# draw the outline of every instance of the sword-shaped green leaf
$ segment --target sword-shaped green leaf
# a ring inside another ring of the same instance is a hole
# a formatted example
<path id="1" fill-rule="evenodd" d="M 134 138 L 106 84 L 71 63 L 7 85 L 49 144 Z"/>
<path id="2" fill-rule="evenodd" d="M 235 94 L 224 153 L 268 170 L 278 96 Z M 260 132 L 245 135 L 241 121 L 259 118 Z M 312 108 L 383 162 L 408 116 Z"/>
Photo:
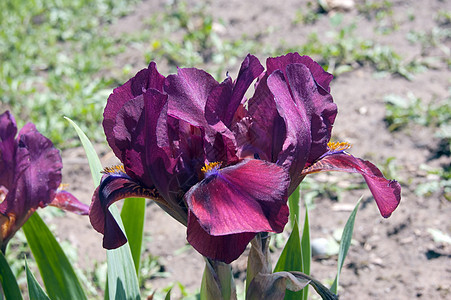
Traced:
<path id="1" fill-rule="evenodd" d="M 107 287 L 105 294 L 105 298 L 114 299 L 140 299 L 138 281 L 135 266 L 129 244 L 128 242 L 124 245 L 114 250 L 107 250 L 107 262 L 108 266 Z M 95 187 L 100 184 L 102 167 L 99 159 L 90 141 L 84 133 L 73 121 L 66 117 L 78 134 L 87 156 Z M 110 211 L 124 232 L 125 232 L 118 209 L 115 205 L 110 205 Z"/>
<path id="2" fill-rule="evenodd" d="M 29 246 L 37 264 L 47 292 L 50 298 L 54 299 L 77 300 L 87 299 L 83 289 L 70 263 L 58 242 L 38 214 L 34 213 L 22 227 L 26 237 Z"/>
<path id="3" fill-rule="evenodd" d="M 16 299 L 20 300 L 23 299 L 18 285 L 15 277 L 5 257 L 0 250 L 0 288 L 3 288 L 3 292 L 6 299 Z"/>
<path id="4" fill-rule="evenodd" d="M 30 270 L 27 263 L 25 262 L 26 273 L 27 277 L 28 290 L 29 294 L 29 298 L 35 300 L 50 300 L 50 299 L 44 291 Z"/>
<path id="5" fill-rule="evenodd" d="M 362 196 L 357 203 L 349 218 L 348 219 L 346 224 L 343 230 L 342 237 L 340 243 L 338 258 L 338 268 L 336 277 L 330 289 L 336 295 L 338 291 L 339 277 L 343 264 L 351 243 L 353 232 L 355 219 L 359 206 Z"/>

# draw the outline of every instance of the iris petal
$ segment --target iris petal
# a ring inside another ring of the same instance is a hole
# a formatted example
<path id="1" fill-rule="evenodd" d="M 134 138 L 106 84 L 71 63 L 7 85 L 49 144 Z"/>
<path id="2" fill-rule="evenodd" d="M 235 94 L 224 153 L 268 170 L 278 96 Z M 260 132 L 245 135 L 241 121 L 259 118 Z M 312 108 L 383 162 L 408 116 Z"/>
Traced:
<path id="1" fill-rule="evenodd" d="M 302 172 L 303 175 L 319 172 L 330 171 L 337 171 L 355 173 L 361 174 L 364 178 L 374 198 L 382 216 L 388 218 L 400 203 L 401 193 L 401 188 L 399 183 L 393 180 L 386 180 L 380 170 L 370 162 L 355 157 L 345 153 L 332 153 L 325 156 Z"/>
<path id="2" fill-rule="evenodd" d="M 184 197 L 191 211 L 198 219 L 201 226 L 208 234 L 216 236 L 247 232 L 281 232 L 287 222 L 288 212 L 286 208 L 286 189 L 289 183 L 288 175 L 283 168 L 274 164 L 259 160 L 245 160 L 236 165 L 219 170 L 214 174 L 207 177 L 189 190 Z"/>
<path id="3" fill-rule="evenodd" d="M 55 197 L 49 205 L 52 206 L 57 207 L 64 210 L 69 211 L 76 214 L 83 215 L 88 215 L 89 211 L 89 206 L 81 202 L 70 193 L 64 190 L 58 190 L 56 193 Z"/>
<path id="4" fill-rule="evenodd" d="M 91 223 L 94 229 L 100 233 L 104 234 L 103 243 L 103 247 L 107 249 L 114 249 L 126 243 L 127 239 L 109 210 L 109 206 L 122 199 L 130 197 L 143 197 L 152 199 L 161 202 L 162 200 L 158 195 L 158 193 L 154 190 L 143 187 L 133 180 L 125 173 L 118 172 L 104 175 L 100 185 L 94 193 L 90 209 L 89 215 Z"/>
<path id="5" fill-rule="evenodd" d="M 197 218 L 193 213 L 189 213 L 188 215 L 187 238 L 188 242 L 200 253 L 204 256 L 212 259 L 222 261 L 228 264 L 238 258 L 244 251 L 249 242 L 254 238 L 256 233 L 250 232 L 239 233 L 219 236 L 214 236 L 207 233 L 201 226 Z"/>

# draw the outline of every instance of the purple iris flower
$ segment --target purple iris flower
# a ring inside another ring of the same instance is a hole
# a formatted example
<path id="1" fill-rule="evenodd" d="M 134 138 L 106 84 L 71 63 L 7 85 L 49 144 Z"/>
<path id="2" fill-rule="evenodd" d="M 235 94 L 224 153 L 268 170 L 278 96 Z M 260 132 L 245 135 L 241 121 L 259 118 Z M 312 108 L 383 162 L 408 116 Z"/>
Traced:
<path id="1" fill-rule="evenodd" d="M 125 84 L 115 89 L 108 99 L 103 123 L 108 143 L 123 165 L 106 169 L 100 185 L 94 194 L 90 214 L 91 223 L 96 230 L 104 234 L 103 246 L 110 250 L 126 243 L 126 238 L 108 210 L 110 204 L 127 197 L 146 197 L 152 199 L 169 214 L 187 227 L 187 241 L 200 253 L 209 258 L 229 263 L 239 257 L 251 239 L 259 232 L 281 232 L 288 220 L 287 198 L 308 173 L 333 170 L 359 173 L 363 175 L 373 194 L 383 216 L 387 218 L 400 202 L 400 187 L 398 183 L 386 180 L 377 168 L 371 164 L 345 153 L 343 144 L 330 144 L 331 131 L 337 111 L 328 86 L 333 77 L 307 56 L 291 53 L 285 56 L 268 59 L 266 71 L 255 56 L 249 55 L 244 59 L 235 82 L 229 75 L 221 84 L 205 71 L 193 68 L 179 68 L 177 73 L 166 77 L 159 74 L 154 61 Z M 256 79 L 254 95 L 248 100 L 244 95 Z"/>
<path id="2" fill-rule="evenodd" d="M 62 161 L 59 151 L 53 145 L 51 141 L 37 131 L 33 123 L 27 123 L 20 131 L 16 139 L 17 129 L 16 124 L 11 112 L 7 111 L 0 115 L 0 243 L 3 253 L 6 248 L 7 243 L 34 212 L 39 207 L 44 207 L 48 205 L 55 206 L 79 214 L 88 215 L 89 207 L 76 199 L 73 195 L 62 189 L 61 185 L 61 177 Z"/>

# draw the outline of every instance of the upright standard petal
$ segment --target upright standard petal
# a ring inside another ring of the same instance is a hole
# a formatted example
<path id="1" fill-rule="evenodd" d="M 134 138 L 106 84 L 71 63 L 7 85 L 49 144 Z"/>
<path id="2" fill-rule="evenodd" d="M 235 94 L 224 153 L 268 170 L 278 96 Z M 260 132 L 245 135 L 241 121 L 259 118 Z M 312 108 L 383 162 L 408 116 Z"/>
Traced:
<path id="1" fill-rule="evenodd" d="M 54 199 L 56 191 L 61 181 L 61 172 L 62 164 L 61 157 L 58 150 L 54 148 L 52 142 L 37 131 L 33 124 L 29 123 L 23 127 L 19 133 L 17 147 L 13 161 L 15 162 L 12 170 L 14 178 L 11 186 L 7 187 L 8 191 L 3 202 L 0 203 L 0 213 L 7 218 L 2 218 L 1 231 L 3 243 L 2 247 L 4 247 L 8 241 L 14 234 L 27 220 L 32 213 L 39 207 L 45 207 Z"/>
<path id="2" fill-rule="evenodd" d="M 168 75 L 165 85 L 164 90 L 169 96 L 169 105 L 168 114 L 185 121 L 195 126 L 199 126 L 206 125 L 206 122 L 204 112 L 207 100 L 212 90 L 219 84 L 211 75 L 204 71 L 194 68 L 180 68 L 177 75 Z"/>
<path id="3" fill-rule="evenodd" d="M 297 106 L 293 100 L 290 93 L 289 88 L 282 72 L 283 71 L 277 70 L 268 77 L 268 86 L 274 96 L 278 112 L 285 122 L 286 128 L 286 137 L 281 151 L 278 156 L 278 163 L 286 168 L 289 172 L 291 181 L 288 193 L 290 194 L 298 186 L 302 179 L 300 174 L 309 156 L 311 148 L 311 138 L 310 123 L 304 106 Z"/>
<path id="4" fill-rule="evenodd" d="M 364 178 L 374 198 L 382 216 L 388 218 L 397 207 L 399 205 L 401 197 L 401 189 L 400 185 L 396 180 L 386 180 L 380 170 L 370 162 L 355 157 L 349 154 L 341 152 L 337 153 L 331 153 L 324 156 L 320 160 L 304 170 L 301 174 L 305 175 L 313 173 L 328 171 L 337 171 L 355 173 L 361 174 Z"/>
<path id="5" fill-rule="evenodd" d="M 165 77 L 158 73 L 155 62 L 151 62 L 147 68 L 140 71 L 132 78 L 123 85 L 115 89 L 108 99 L 104 112 L 104 116 L 103 125 L 107 140 L 114 153 L 119 157 L 121 157 L 121 151 L 124 149 L 116 145 L 115 136 L 113 133 L 113 129 L 116 125 L 116 119 L 117 115 L 125 103 L 140 96 L 148 89 L 156 89 L 162 92 Z"/>
<path id="6" fill-rule="evenodd" d="M 16 123 L 14 118 L 9 111 L 7 111 L 0 115 L 0 187 L 3 186 L 7 189 L 11 187 L 14 177 L 14 171 L 15 157 L 17 145 L 15 138 L 17 131 Z"/>

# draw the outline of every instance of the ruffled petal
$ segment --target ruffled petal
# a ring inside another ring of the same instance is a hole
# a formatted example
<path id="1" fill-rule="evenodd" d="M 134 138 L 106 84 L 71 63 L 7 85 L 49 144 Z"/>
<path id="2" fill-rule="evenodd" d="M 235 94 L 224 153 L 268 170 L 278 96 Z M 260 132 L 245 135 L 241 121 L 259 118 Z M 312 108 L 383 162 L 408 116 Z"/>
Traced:
<path id="1" fill-rule="evenodd" d="M 206 122 L 204 114 L 206 103 L 211 91 L 219 84 L 211 75 L 204 71 L 194 68 L 180 68 L 177 75 L 168 75 L 165 85 L 164 90 L 169 96 L 169 105 L 168 114 L 185 121 L 195 126 L 203 126 Z"/>
<path id="2" fill-rule="evenodd" d="M 58 150 L 54 148 L 52 142 L 44 136 L 38 132 L 33 124 L 28 123 L 19 131 L 17 148 L 15 158 L 15 164 L 12 171 L 14 176 L 13 183 L 9 187 L 4 201 L 0 203 L 0 213 L 7 217 L 7 222 L 2 222 L 1 226 L 3 245 L 6 245 L 7 242 L 14 234 L 28 219 L 33 212 L 39 207 L 45 207 L 54 199 L 55 193 L 61 181 L 61 174 L 62 164 L 61 157 Z"/>
<path id="3" fill-rule="evenodd" d="M 142 197 L 152 199 L 161 203 L 163 201 L 155 190 L 144 187 L 137 182 L 133 180 L 126 174 L 122 172 L 116 172 L 104 175 L 100 185 L 94 193 L 89 213 L 89 218 L 94 229 L 100 233 L 104 234 L 103 243 L 103 247 L 107 249 L 114 249 L 119 247 L 126 243 L 127 241 L 126 237 L 112 215 L 108 208 L 111 205 L 119 200 L 131 197 Z"/>
<path id="4" fill-rule="evenodd" d="M 64 190 L 60 189 L 57 190 L 55 197 L 52 202 L 48 205 L 53 206 L 76 214 L 83 215 L 88 215 L 89 211 L 89 206 L 79 201 L 75 196 L 68 192 Z"/>
<path id="5" fill-rule="evenodd" d="M 202 227 L 208 234 L 216 236 L 247 232 L 282 232 L 288 218 L 288 212 L 286 202 L 287 197 L 286 192 L 289 182 L 288 174 L 282 167 L 260 160 L 245 160 L 236 165 L 219 170 L 212 174 L 206 174 L 206 178 L 191 188 L 185 195 L 185 199 L 191 211 L 198 219 Z"/>
<path id="6" fill-rule="evenodd" d="M 268 79 L 268 86 L 274 96 L 277 109 L 280 115 L 284 120 L 286 128 L 286 137 L 281 151 L 278 156 L 278 163 L 285 167 L 289 172 L 291 180 L 289 191 L 289 195 L 298 186 L 301 180 L 300 174 L 306 162 L 310 152 L 311 142 L 310 122 L 308 118 L 306 110 L 304 106 L 297 106 L 293 100 L 288 86 L 282 71 L 278 70 L 270 75 Z"/>
<path id="7" fill-rule="evenodd" d="M 379 169 L 369 161 L 363 160 L 346 153 L 335 153 L 331 152 L 320 159 L 320 160 L 304 170 L 301 174 L 306 175 L 312 173 L 328 171 L 337 171 L 355 173 L 361 174 L 364 178 L 374 198 L 382 216 L 388 218 L 397 207 L 399 205 L 401 197 L 401 189 L 400 185 L 396 180 L 386 180 Z"/>
<path id="8" fill-rule="evenodd" d="M 249 242 L 255 237 L 256 233 L 248 232 L 233 234 L 218 236 L 209 235 L 202 227 L 193 213 L 189 213 L 188 217 L 187 236 L 188 242 L 202 255 L 211 259 L 222 261 L 228 264 L 238 258 L 244 251 Z"/>
<path id="9" fill-rule="evenodd" d="M 311 141 L 311 147 L 308 159 L 308 162 L 315 162 L 327 149 L 327 145 L 330 139 L 332 128 L 337 112 L 337 106 L 333 102 L 332 96 L 327 92 L 323 91 L 317 84 L 308 67 L 302 64 L 291 64 L 286 67 L 286 77 L 294 100 L 298 109 L 302 107 L 306 113 L 310 121 Z"/>
<path id="10" fill-rule="evenodd" d="M 309 69 L 318 85 L 323 89 L 328 92 L 330 92 L 330 88 L 329 84 L 333 78 L 333 75 L 325 71 L 318 63 L 313 60 L 308 56 L 302 56 L 297 53 L 289 53 L 283 56 L 276 57 L 267 59 L 267 73 L 270 74 L 276 70 L 280 70 L 284 71 L 289 64 L 297 64 L 297 63 L 305 65 Z"/>
<path id="11" fill-rule="evenodd" d="M 146 165 L 145 152 L 146 145 L 145 136 L 146 132 L 145 131 L 146 122 L 144 112 L 144 98 L 142 95 L 125 103 L 116 115 L 116 122 L 113 131 L 116 146 L 118 147 L 120 154 L 118 157 L 124 165 L 125 170 L 133 179 L 138 180 L 148 187 L 153 187 L 153 182 Z M 148 93 L 153 90 L 149 90 L 145 92 Z"/>
<path id="12" fill-rule="evenodd" d="M 259 79 L 253 98 L 249 98 L 248 106 L 249 118 L 243 118 L 236 126 L 237 142 L 237 146 L 240 152 L 241 157 L 256 155 L 262 159 L 272 162 L 277 162 L 279 154 L 282 150 L 283 145 L 286 138 L 286 125 L 284 120 L 278 112 L 274 96 L 269 89 L 267 84 L 268 74 Z"/>
<path id="13" fill-rule="evenodd" d="M 15 138 L 17 131 L 16 123 L 14 118 L 9 111 L 7 111 L 0 115 L 0 186 L 4 186 L 10 188 L 12 184 L 14 176 L 14 159 L 17 145 Z"/>
<path id="14" fill-rule="evenodd" d="M 151 62 L 147 68 L 140 71 L 131 79 L 123 85 L 115 89 L 108 99 L 104 112 L 104 116 L 103 125 L 108 143 L 113 150 L 117 157 L 121 157 L 121 152 L 123 148 L 117 146 L 113 132 L 113 130 L 116 124 L 116 117 L 119 112 L 125 103 L 143 94 L 147 89 L 156 89 L 162 92 L 165 77 L 158 73 L 155 62 Z"/>

